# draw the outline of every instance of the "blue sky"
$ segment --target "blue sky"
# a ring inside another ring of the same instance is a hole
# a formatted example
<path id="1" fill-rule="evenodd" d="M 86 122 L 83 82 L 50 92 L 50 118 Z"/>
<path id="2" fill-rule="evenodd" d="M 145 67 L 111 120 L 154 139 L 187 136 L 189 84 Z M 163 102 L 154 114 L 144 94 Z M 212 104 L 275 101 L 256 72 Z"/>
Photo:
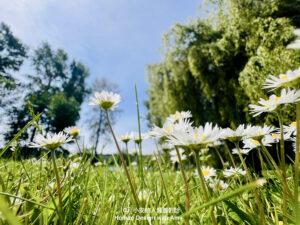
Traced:
<path id="1" fill-rule="evenodd" d="M 96 78 L 105 77 L 119 85 L 123 102 L 119 106 L 123 112 L 119 117 L 115 126 L 116 133 L 120 134 L 137 130 L 136 110 L 134 90 L 134 84 L 136 83 L 138 90 L 141 109 L 141 116 L 145 117 L 147 110 L 141 103 L 148 98 L 146 92 L 148 85 L 145 78 L 146 65 L 161 60 L 159 52 L 163 32 L 167 30 L 176 22 L 187 22 L 189 18 L 197 16 L 200 0 L 147 0 L 49 0 L 0 0 L 0 20 L 8 24 L 15 35 L 31 48 L 35 48 L 43 41 L 47 41 L 55 48 L 63 48 L 69 55 L 69 59 L 74 58 L 84 63 L 90 70 L 89 84 Z M 84 126 L 83 122 L 90 106 L 84 104 L 79 124 Z M 155 146 L 148 141 L 145 145 L 144 153 L 150 153 Z M 115 152 L 110 144 L 103 152 L 110 153 Z M 142 131 L 147 131 L 146 121 L 142 121 Z M 23 67 L 22 73 L 29 69 Z M 88 145 L 87 137 L 84 142 Z M 86 137 L 89 133 L 85 129 Z"/>

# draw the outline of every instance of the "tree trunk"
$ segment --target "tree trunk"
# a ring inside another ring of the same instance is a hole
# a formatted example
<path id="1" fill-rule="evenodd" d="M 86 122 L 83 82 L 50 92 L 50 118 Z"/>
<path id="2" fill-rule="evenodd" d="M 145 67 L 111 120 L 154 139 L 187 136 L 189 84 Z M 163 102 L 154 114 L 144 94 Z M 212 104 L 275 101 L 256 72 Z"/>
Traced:
<path id="1" fill-rule="evenodd" d="M 103 113 L 102 109 L 99 114 L 98 128 L 96 132 L 96 140 L 95 147 L 95 151 L 97 151 L 97 149 L 100 137 L 102 124 Z"/>

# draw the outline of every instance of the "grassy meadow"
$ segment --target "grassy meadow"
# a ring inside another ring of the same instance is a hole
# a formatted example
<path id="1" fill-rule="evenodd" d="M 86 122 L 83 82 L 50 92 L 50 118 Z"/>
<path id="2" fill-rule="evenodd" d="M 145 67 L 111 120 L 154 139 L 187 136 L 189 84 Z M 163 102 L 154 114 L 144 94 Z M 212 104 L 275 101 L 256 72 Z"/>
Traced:
<path id="1" fill-rule="evenodd" d="M 144 181 L 139 175 L 137 166 L 131 166 L 130 172 L 136 184 L 141 212 L 137 212 L 122 166 L 113 167 L 106 163 L 91 164 L 92 158 L 74 156 L 70 159 L 57 158 L 57 164 L 61 178 L 61 183 L 63 199 L 64 224 L 180 224 L 185 218 L 181 216 L 185 213 L 185 200 L 184 183 L 180 172 L 165 161 L 163 157 L 158 156 L 159 162 L 153 163 L 152 158 L 144 161 Z M 46 155 L 38 159 L 19 160 L 1 159 L 1 224 L 23 224 L 59 224 L 58 217 L 58 199 L 53 168 L 50 158 Z M 217 218 L 219 224 L 258 224 L 257 217 L 257 208 L 251 185 L 237 192 L 243 186 L 247 183 L 245 177 L 239 177 L 225 179 L 229 186 L 225 191 L 210 189 L 212 199 L 219 199 L 225 197 L 223 201 L 217 201 L 192 213 L 189 217 L 188 224 L 211 224 L 209 212 L 213 211 Z M 265 212 L 267 224 L 280 224 L 283 215 L 281 210 L 282 200 L 282 186 L 271 171 L 267 175 L 267 184 L 257 190 L 265 206 Z M 201 192 L 200 179 L 194 174 L 195 168 L 186 169 L 190 191 L 190 198 L 191 210 L 204 205 L 205 201 Z M 289 185 L 292 186 L 292 176 L 291 167 L 288 168 L 288 177 Z M 292 220 L 292 210 L 289 210 L 289 214 Z"/>

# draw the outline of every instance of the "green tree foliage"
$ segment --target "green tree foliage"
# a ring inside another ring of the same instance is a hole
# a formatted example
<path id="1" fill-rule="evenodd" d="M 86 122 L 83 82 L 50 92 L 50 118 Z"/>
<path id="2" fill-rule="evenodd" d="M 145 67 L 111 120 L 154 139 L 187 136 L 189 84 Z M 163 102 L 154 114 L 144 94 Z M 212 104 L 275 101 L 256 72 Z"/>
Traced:
<path id="1" fill-rule="evenodd" d="M 46 131 L 50 131 L 57 132 L 63 130 L 65 127 L 74 125 L 79 118 L 80 107 L 88 91 L 86 87 L 85 80 L 89 74 L 89 70 L 81 63 L 74 60 L 69 64 L 67 53 L 61 49 L 53 50 L 48 43 L 43 43 L 40 47 L 35 50 L 32 59 L 32 63 L 35 73 L 35 74 L 27 76 L 29 83 L 26 87 L 26 95 L 21 107 L 13 107 L 10 114 L 11 118 L 9 125 L 10 127 L 10 131 L 6 137 L 7 140 L 11 139 L 12 135 L 31 119 L 29 108 L 29 104 L 31 104 L 35 112 L 44 112 L 39 121 Z M 36 132 L 36 129 L 23 134 L 24 139 L 29 138 L 32 140 Z"/>
<path id="2" fill-rule="evenodd" d="M 68 98 L 64 92 L 59 92 L 51 97 L 51 101 L 49 107 L 49 118 L 51 119 L 49 124 L 52 127 L 57 131 L 61 131 L 66 127 L 72 125 L 76 124 L 75 123 L 79 118 L 80 105 L 73 96 L 72 96 Z"/>
<path id="3" fill-rule="evenodd" d="M 24 60 L 27 56 L 27 49 L 25 45 L 17 38 L 12 33 L 7 25 L 1 22 L 0 27 L 0 106 L 4 106 L 4 101 L 3 101 L 8 94 L 9 93 L 16 88 L 16 82 L 14 77 L 11 73 L 19 70 Z"/>
<path id="4" fill-rule="evenodd" d="M 163 61 L 148 66 L 147 75 L 150 86 L 148 90 L 149 100 L 146 105 L 149 109 L 149 120 L 153 123 L 160 125 L 169 114 L 179 110 L 191 110 L 196 124 L 198 125 L 207 121 L 212 121 L 224 126 L 230 126 L 235 127 L 238 123 L 272 121 L 272 117 L 260 118 L 253 119 L 248 113 L 248 104 L 257 102 L 260 97 L 266 97 L 267 93 L 262 89 L 262 85 L 267 75 L 272 74 L 277 75 L 284 72 L 288 69 L 295 69 L 300 63 L 300 55 L 297 51 L 286 49 L 286 45 L 294 39 L 292 32 L 299 23 L 300 7 L 293 1 L 277 0 L 273 1 L 263 0 L 225 0 L 219 1 L 211 8 L 218 9 L 218 13 L 205 19 L 197 18 L 186 24 L 176 24 L 164 35 L 163 50 Z M 292 117 L 287 115 L 286 120 Z"/>

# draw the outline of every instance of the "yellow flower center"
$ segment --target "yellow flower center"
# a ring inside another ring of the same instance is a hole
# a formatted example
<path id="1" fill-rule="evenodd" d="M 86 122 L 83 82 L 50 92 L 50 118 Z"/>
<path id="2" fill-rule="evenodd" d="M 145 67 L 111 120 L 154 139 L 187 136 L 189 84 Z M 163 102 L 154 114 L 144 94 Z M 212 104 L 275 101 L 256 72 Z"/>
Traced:
<path id="1" fill-rule="evenodd" d="M 260 143 L 256 140 L 250 139 L 250 142 L 254 144 L 259 145 Z"/>
<path id="2" fill-rule="evenodd" d="M 276 103 L 277 102 L 279 102 L 277 101 L 281 98 L 277 96 L 276 95 L 274 99 Z M 270 103 L 271 101 L 270 97 L 267 101 Z"/>
<path id="3" fill-rule="evenodd" d="M 283 76 L 279 79 L 284 80 L 288 78 L 288 77 L 287 73 L 286 75 Z"/>
<path id="4" fill-rule="evenodd" d="M 174 119 L 177 119 L 177 115 L 175 113 L 174 115 Z"/>
<path id="5" fill-rule="evenodd" d="M 292 122 L 291 125 L 295 127 L 297 126 L 297 122 Z"/>
<path id="6" fill-rule="evenodd" d="M 113 107 L 115 103 L 111 101 L 100 101 L 99 106 L 106 110 L 107 110 Z"/>
<path id="7" fill-rule="evenodd" d="M 170 132 L 170 129 L 169 128 L 165 128 L 166 131 L 169 132 Z"/>
<path id="8" fill-rule="evenodd" d="M 203 142 L 206 137 L 204 134 L 201 139 L 201 142 Z"/>
<path id="9" fill-rule="evenodd" d="M 274 138 L 278 137 L 280 135 L 276 133 L 273 133 L 272 136 Z"/>
<path id="10" fill-rule="evenodd" d="M 218 188 L 219 190 L 223 190 L 225 188 L 220 184 L 218 184 Z"/>
<path id="11" fill-rule="evenodd" d="M 197 138 L 198 140 L 198 133 L 196 133 L 194 135 L 196 140 Z"/>
<path id="12" fill-rule="evenodd" d="M 263 133 L 260 131 L 259 130 L 258 135 L 261 135 Z"/>
<path id="13" fill-rule="evenodd" d="M 70 131 L 70 135 L 74 136 L 74 137 L 78 136 L 80 131 L 78 130 L 80 129 L 75 128 Z"/>
<path id="14" fill-rule="evenodd" d="M 53 143 L 49 143 L 43 146 L 45 147 L 45 148 L 49 150 L 54 150 L 59 147 L 62 146 L 60 145 L 64 143 L 58 142 L 51 142 Z"/>
<path id="15" fill-rule="evenodd" d="M 208 170 L 202 170 L 203 177 L 204 176 L 206 176 L 210 175 L 210 171 Z"/>
<path id="16" fill-rule="evenodd" d="M 182 117 L 182 113 L 179 113 L 180 117 Z"/>
<path id="17" fill-rule="evenodd" d="M 239 151 L 242 152 L 243 152 L 243 149 L 240 148 Z"/>
<path id="18" fill-rule="evenodd" d="M 276 101 L 277 103 L 280 98 L 281 97 L 275 96 L 274 101 L 275 99 L 275 103 Z M 271 99 L 270 98 L 266 101 L 270 103 L 271 103 Z M 270 107 L 270 105 L 264 105 L 264 107 Z"/>

